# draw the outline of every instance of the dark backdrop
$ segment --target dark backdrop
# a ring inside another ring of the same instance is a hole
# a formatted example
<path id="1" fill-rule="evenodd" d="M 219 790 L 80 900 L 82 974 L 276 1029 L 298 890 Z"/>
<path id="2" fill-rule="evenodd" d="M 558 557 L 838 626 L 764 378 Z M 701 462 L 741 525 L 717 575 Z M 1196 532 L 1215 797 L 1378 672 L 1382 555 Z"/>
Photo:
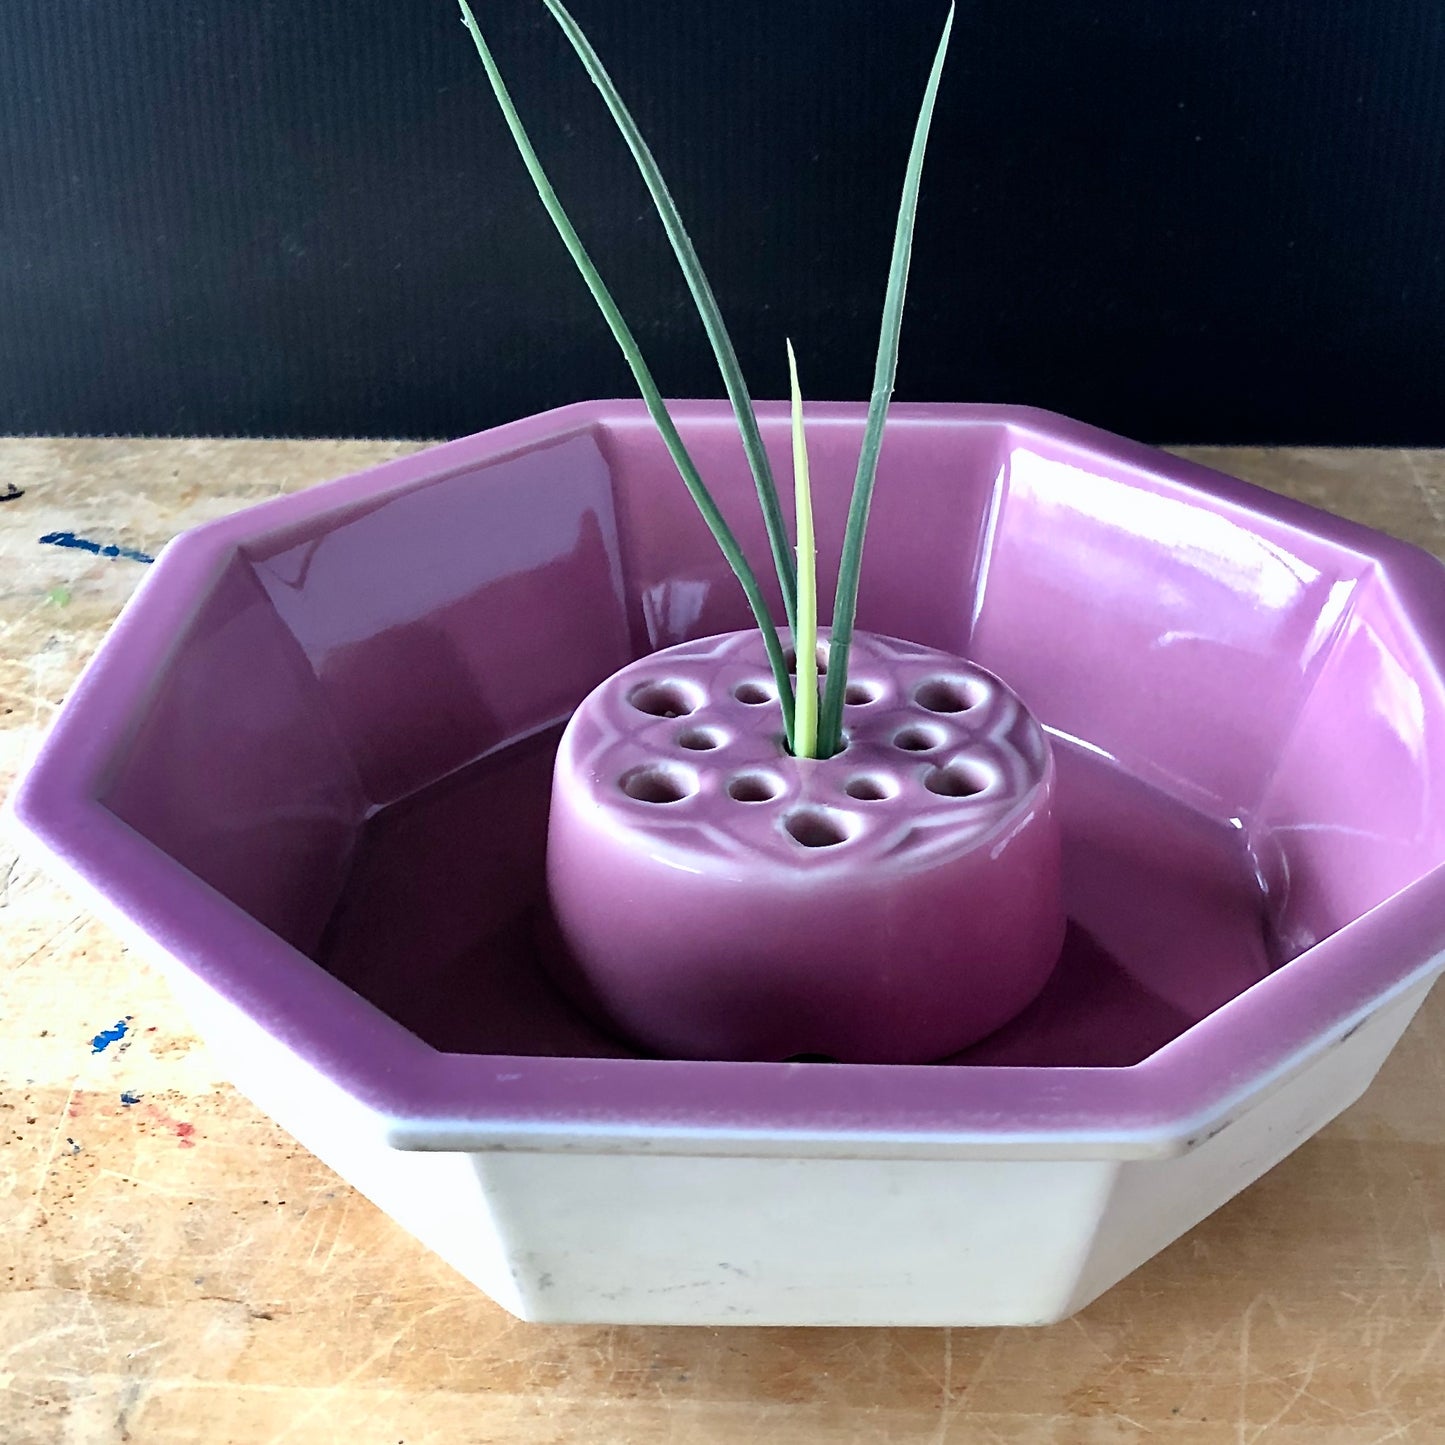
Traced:
<path id="1" fill-rule="evenodd" d="M 632 394 L 631 380 L 531 192 L 450 0 L 4 0 L 0 7 L 0 431 L 446 436 L 589 395 Z M 976 0 L 961 7 L 925 177 L 898 395 L 908 398 L 1034 402 L 1153 440 L 1445 444 L 1445 5 L 1418 0 L 1117 0 Z M 576 0 L 575 10 L 636 110 L 692 228 L 758 396 L 785 393 L 784 334 L 795 339 L 809 396 L 865 397 L 908 134 L 944 9 L 938 0 Z M 478 9 L 540 149 L 670 395 L 718 394 L 708 352 L 623 147 L 539 0 L 481 0 Z"/>

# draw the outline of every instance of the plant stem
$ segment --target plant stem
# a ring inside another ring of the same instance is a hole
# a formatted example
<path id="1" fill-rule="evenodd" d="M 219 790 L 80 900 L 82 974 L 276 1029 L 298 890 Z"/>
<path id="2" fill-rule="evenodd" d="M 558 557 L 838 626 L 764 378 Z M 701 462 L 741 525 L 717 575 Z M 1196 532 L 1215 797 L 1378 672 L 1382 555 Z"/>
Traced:
<path id="1" fill-rule="evenodd" d="M 829 667 L 820 723 L 820 749 L 829 757 L 841 746 L 842 718 L 850 648 L 854 630 L 862 552 L 886 418 L 896 376 L 898 346 L 907 281 L 919 187 L 928 134 L 955 11 L 951 4 L 925 90 L 912 142 L 899 209 L 882 318 L 872 392 L 848 516 L 831 626 Z"/>
<path id="2" fill-rule="evenodd" d="M 816 558 L 809 467 L 804 426 L 802 398 L 794 350 L 789 339 L 787 345 L 790 383 L 797 553 L 798 602 L 794 641 L 796 661 L 796 701 L 794 743 L 795 757 L 818 758 L 818 694 Z"/>
<path id="3" fill-rule="evenodd" d="M 743 590 L 764 640 L 781 703 L 786 734 L 791 745 L 793 733 L 793 702 L 787 665 L 768 606 L 755 575 L 686 448 L 631 331 L 567 215 L 536 154 L 485 39 L 466 0 L 459 0 L 463 22 L 470 34 L 513 139 L 545 209 L 612 332 L 636 380 L 649 413 L 687 489 Z"/>
<path id="4" fill-rule="evenodd" d="M 760 434 L 752 402 L 731 340 L 713 292 L 654 157 L 598 55 L 561 0 L 543 0 L 598 89 L 641 174 L 682 271 L 715 356 L 736 419 L 762 511 L 789 625 L 797 627 L 796 581 L 777 488 Z"/>

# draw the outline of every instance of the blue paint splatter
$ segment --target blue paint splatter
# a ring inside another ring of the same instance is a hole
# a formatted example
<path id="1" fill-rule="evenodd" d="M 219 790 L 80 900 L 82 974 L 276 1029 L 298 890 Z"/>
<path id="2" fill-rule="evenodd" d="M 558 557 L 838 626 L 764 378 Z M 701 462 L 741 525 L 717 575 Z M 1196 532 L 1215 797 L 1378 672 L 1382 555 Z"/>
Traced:
<path id="1" fill-rule="evenodd" d="M 123 1039 L 128 1031 L 128 1024 L 132 1016 L 126 1016 L 126 1018 L 118 1021 L 112 1028 L 103 1030 L 92 1038 L 92 1053 L 97 1054 L 102 1053 L 111 1044 Z"/>
<path id="2" fill-rule="evenodd" d="M 134 549 L 111 544 L 103 545 L 93 540 L 79 537 L 71 531 L 49 532 L 39 539 L 41 544 L 81 550 L 106 558 L 120 558 L 148 564 L 155 560 L 152 556 Z"/>
<path id="3" fill-rule="evenodd" d="M 140 1102 L 143 1096 L 127 1091 L 123 1091 L 120 1095 L 120 1103 L 124 1106 L 130 1106 Z"/>

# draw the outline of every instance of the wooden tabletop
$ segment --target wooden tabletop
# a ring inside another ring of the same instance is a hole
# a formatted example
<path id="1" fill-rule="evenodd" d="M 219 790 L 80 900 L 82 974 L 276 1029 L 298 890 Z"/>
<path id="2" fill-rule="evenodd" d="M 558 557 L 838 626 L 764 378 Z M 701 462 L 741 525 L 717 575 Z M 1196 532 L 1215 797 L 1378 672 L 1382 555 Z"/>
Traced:
<path id="1" fill-rule="evenodd" d="M 4 840 L 0 846 L 0 1441 L 13 1445 L 202 1442 L 206 1444 L 480 1445 L 484 1442 L 1022 1442 L 1074 1445 L 1156 1439 L 1199 1445 L 1445 1442 L 1445 991 L 1437 991 L 1365 1099 L 1268 1176 L 1070 1322 L 1040 1330 L 549 1328 L 514 1322 L 234 1093 L 155 976 Z M 3 797 L 88 656 L 161 545 L 175 532 L 243 505 L 412 450 L 401 443 L 16 439 L 0 446 L 0 790 Z M 1445 453 L 1191 449 L 1206 462 L 1445 553 Z"/>

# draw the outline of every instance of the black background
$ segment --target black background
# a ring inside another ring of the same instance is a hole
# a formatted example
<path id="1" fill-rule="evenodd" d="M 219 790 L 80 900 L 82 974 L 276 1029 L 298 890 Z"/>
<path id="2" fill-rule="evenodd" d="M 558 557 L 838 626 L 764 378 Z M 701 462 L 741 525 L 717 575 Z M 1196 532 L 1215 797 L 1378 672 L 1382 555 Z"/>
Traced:
<path id="1" fill-rule="evenodd" d="M 0 431 L 444 436 L 583 397 L 634 394 L 630 377 L 535 199 L 450 0 L 4 0 L 0 7 Z M 981 0 L 961 7 L 925 175 L 897 395 L 910 399 L 987 399 L 1044 405 L 1147 440 L 1445 444 L 1445 5 L 1426 3 Z M 795 340 L 809 397 L 865 398 L 908 135 L 944 11 L 936 0 L 576 0 L 575 8 L 651 140 L 715 285 L 757 396 L 785 394 L 784 334 Z M 478 12 L 557 186 L 635 327 L 666 392 L 720 395 L 707 348 L 623 146 L 540 0 L 482 0 Z"/>

